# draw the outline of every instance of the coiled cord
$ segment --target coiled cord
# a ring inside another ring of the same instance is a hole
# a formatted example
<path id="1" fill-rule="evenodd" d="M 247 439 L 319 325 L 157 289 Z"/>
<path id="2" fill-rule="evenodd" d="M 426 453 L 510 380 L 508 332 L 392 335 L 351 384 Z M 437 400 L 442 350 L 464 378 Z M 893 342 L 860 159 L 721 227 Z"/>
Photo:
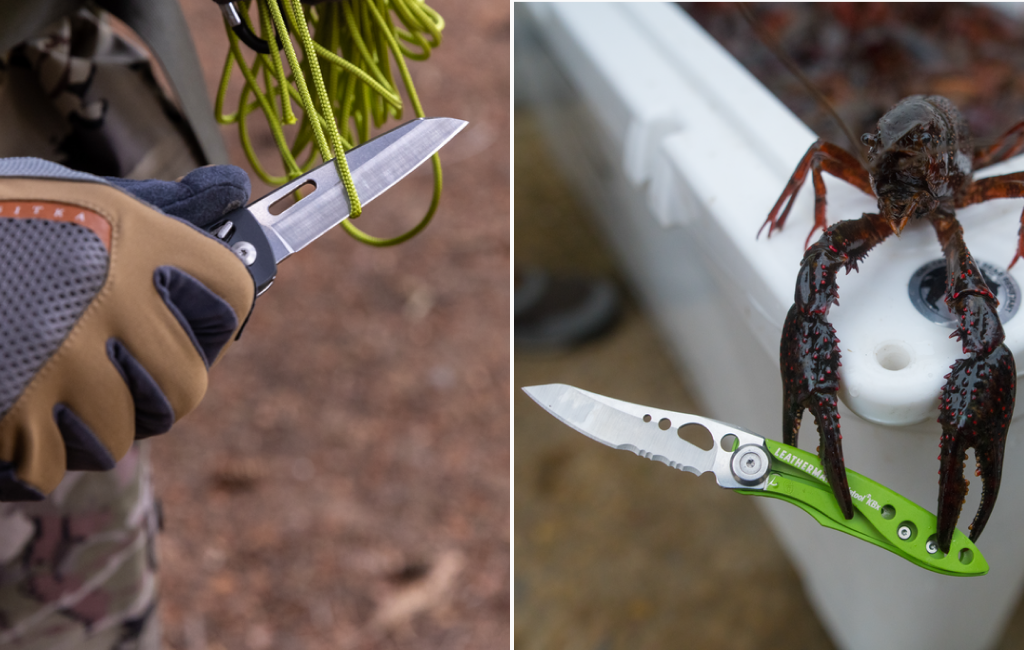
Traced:
<path id="1" fill-rule="evenodd" d="M 305 173 L 315 164 L 317 152 L 325 162 L 333 157 L 349 199 L 352 218 L 358 217 L 362 209 L 343 153 L 370 139 L 370 129 L 382 126 L 389 118 L 402 119 L 404 103 L 392 67 L 392 57 L 415 116 L 425 117 L 404 59 L 425 60 L 440 43 L 444 20 L 422 0 L 344 0 L 304 6 L 297 0 L 246 0 L 240 13 L 250 31 L 254 31 L 248 12 L 251 1 L 256 3 L 261 37 L 268 43 L 280 43 L 280 50 L 246 56 L 234 31 L 227 29 L 230 47 L 216 97 L 216 119 L 223 124 L 237 124 L 244 153 L 258 176 L 268 184 L 281 185 Z M 431 159 L 434 176 L 433 197 L 425 215 L 411 230 L 394 238 L 379 238 L 363 232 L 347 219 L 340 225 L 357 240 L 375 246 L 388 246 L 406 241 L 424 229 L 437 211 L 442 185 L 440 158 L 435 152 Z M 264 115 L 284 165 L 284 175 L 272 175 L 257 157 L 249 131 L 248 116 L 256 110 Z M 234 113 L 226 113 L 224 108 L 231 76 L 236 65 L 246 80 Z M 283 126 L 299 124 L 289 142 Z M 293 35 L 301 47 L 301 60 L 292 41 Z M 297 117 L 293 102 L 301 107 L 301 118 Z M 288 61 L 287 73 L 281 54 Z"/>

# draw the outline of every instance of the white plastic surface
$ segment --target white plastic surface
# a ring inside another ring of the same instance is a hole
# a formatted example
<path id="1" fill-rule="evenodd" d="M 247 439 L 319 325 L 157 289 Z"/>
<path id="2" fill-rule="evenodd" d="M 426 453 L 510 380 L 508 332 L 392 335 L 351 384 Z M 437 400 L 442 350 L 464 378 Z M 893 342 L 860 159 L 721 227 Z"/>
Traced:
<path id="1" fill-rule="evenodd" d="M 731 298 L 753 300 L 770 322 L 753 324 L 756 336 L 768 349 L 776 352 L 782 323 L 792 301 L 795 274 L 812 220 L 812 193 L 809 180 L 798 197 L 784 231 L 759 240 L 754 237 L 800 158 L 816 137 L 683 12 L 658 4 L 574 4 L 544 6 L 545 23 L 559 37 L 548 39 L 601 124 L 603 137 L 619 152 L 622 173 L 637 186 L 647 181 L 646 202 L 662 226 L 686 225 L 716 257 L 738 293 Z M 856 274 L 840 277 L 841 304 L 829 314 L 842 342 L 844 384 L 841 398 L 855 413 L 873 422 L 896 426 L 924 421 L 932 416 L 944 375 L 962 353 L 957 343 L 948 339 L 950 329 L 924 319 L 910 303 L 907 287 L 912 272 L 941 254 L 929 224 L 911 223 L 900 238 L 893 237 L 875 249 Z M 1003 267 L 1012 259 L 1022 202 L 1003 199 L 961 210 L 966 240 L 975 258 Z M 874 200 L 843 182 L 827 175 L 829 222 L 852 218 L 876 209 Z M 1004 324 L 1007 344 L 1017 357 L 1024 353 L 1024 316 Z M 911 363 L 896 371 L 883 367 L 878 352 L 885 346 L 901 348 Z M 980 175 L 1024 170 L 1024 158 L 1016 158 Z M 1010 272 L 1021 283 L 1024 263 Z"/>
<path id="2" fill-rule="evenodd" d="M 799 194 L 785 230 L 769 239 L 754 237 L 814 135 L 686 15 L 670 4 L 529 4 L 541 45 L 537 52 L 516 53 L 517 79 L 523 74 L 552 145 L 567 172 L 588 196 L 634 285 L 665 334 L 710 416 L 777 438 L 781 419 L 781 383 L 778 372 L 779 339 L 814 211 L 810 181 Z M 994 643 L 1019 596 L 1024 574 L 1024 500 L 1013 497 L 1024 493 L 1024 425 L 1015 417 L 1008 439 L 1000 499 L 979 545 L 994 570 L 984 578 L 960 579 L 932 574 L 855 539 L 821 527 L 801 511 L 783 503 L 761 503 L 766 515 L 801 575 L 815 608 L 840 648 L 987 648 Z M 920 222 L 880 245 L 861 265 L 861 273 L 839 276 L 840 304 L 831 310 L 843 354 L 841 405 L 845 459 L 851 467 L 927 507 L 937 502 L 938 394 L 950 364 L 963 355 L 950 330 L 921 316 L 909 301 L 908 281 L 915 270 L 941 255 L 931 226 Z M 967 243 L 976 259 L 1004 267 L 1012 258 L 1023 200 L 998 200 L 959 211 Z M 826 174 L 830 223 L 876 209 L 874 199 Z M 1007 344 L 1018 359 L 1024 359 L 1024 315 L 1004 323 Z M 813 450 L 819 437 L 809 416 L 801 431 L 801 447 Z M 960 527 L 964 531 L 977 507 L 980 490 L 973 490 L 964 506 Z M 1018 158 L 986 170 L 981 176 L 1024 170 L 1024 159 Z M 1023 263 L 1010 273 L 1021 283 Z"/>

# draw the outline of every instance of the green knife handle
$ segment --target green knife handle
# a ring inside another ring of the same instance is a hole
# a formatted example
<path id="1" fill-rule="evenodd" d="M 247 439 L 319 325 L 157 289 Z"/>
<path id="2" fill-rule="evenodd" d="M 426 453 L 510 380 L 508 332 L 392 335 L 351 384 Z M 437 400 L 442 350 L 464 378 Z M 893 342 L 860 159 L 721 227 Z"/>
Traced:
<path id="1" fill-rule="evenodd" d="M 787 501 L 805 510 L 822 525 L 856 537 L 886 549 L 926 569 L 947 575 L 962 576 L 985 575 L 989 570 L 987 562 L 975 545 L 959 529 L 954 532 L 949 554 L 943 554 L 936 542 L 937 520 L 935 515 L 888 488 L 854 471 L 846 470 L 854 508 L 854 519 L 845 519 L 826 480 L 817 455 L 766 438 L 765 443 L 772 462 L 771 470 L 764 488 L 756 490 L 741 489 L 736 491 L 745 494 L 777 498 Z"/>

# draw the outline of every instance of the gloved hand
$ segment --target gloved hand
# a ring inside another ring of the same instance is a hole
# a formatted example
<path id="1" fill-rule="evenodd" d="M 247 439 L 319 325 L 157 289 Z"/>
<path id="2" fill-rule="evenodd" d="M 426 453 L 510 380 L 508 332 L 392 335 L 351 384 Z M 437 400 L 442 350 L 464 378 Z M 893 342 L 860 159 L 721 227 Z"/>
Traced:
<path id="1" fill-rule="evenodd" d="M 198 168 L 178 182 L 104 179 L 35 158 L 0 159 L 0 501 L 41 499 L 59 483 L 66 469 L 109 470 L 128 450 L 134 439 L 164 432 L 198 404 L 206 390 L 208 369 L 237 335 L 252 308 L 256 290 L 246 267 L 226 245 L 202 230 L 247 201 L 250 185 L 243 170 L 228 166 Z"/>

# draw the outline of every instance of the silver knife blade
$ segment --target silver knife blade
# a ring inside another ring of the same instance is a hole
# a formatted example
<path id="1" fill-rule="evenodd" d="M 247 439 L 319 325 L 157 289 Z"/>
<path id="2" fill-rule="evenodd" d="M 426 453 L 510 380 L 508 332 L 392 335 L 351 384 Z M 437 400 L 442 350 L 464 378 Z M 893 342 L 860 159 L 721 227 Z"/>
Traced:
<path id="1" fill-rule="evenodd" d="M 631 451 L 642 457 L 662 462 L 671 467 L 699 475 L 709 471 L 714 472 L 719 486 L 730 488 L 757 488 L 748 482 L 740 483 L 733 474 L 731 466 L 733 452 L 722 448 L 722 440 L 728 435 L 737 436 L 739 446 L 752 445 L 764 446 L 764 438 L 739 427 L 696 415 L 662 410 L 631 403 L 600 395 L 564 384 L 551 384 L 522 388 L 528 395 L 559 420 L 594 440 L 613 448 Z M 698 423 L 709 431 L 714 442 L 711 450 L 705 450 L 681 438 L 677 433 L 680 427 Z"/>
<path id="2" fill-rule="evenodd" d="M 277 189 L 246 207 L 263 228 L 277 262 L 300 250 L 349 217 L 351 211 L 346 192 L 332 160 Z M 369 203 L 427 160 L 467 125 L 466 121 L 450 118 L 426 118 L 413 120 L 346 152 L 346 158 L 361 205 Z M 277 215 L 271 214 L 270 207 L 289 194 L 309 182 L 314 185 L 313 191 Z"/>

